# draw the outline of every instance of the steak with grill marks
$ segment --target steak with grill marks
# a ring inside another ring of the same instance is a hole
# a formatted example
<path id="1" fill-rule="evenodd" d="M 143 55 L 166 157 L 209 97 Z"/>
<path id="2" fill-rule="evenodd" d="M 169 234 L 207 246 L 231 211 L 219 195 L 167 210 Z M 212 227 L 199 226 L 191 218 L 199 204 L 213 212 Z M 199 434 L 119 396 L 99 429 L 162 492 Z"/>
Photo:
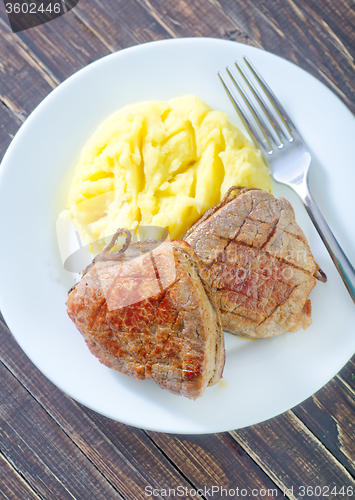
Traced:
<path id="1" fill-rule="evenodd" d="M 267 192 L 253 188 L 232 187 L 218 206 L 212 208 L 189 230 L 184 239 L 192 246 L 208 272 L 211 286 L 222 315 L 222 325 L 226 331 L 248 338 L 261 338 L 274 336 L 282 333 L 308 327 L 311 323 L 311 306 L 308 297 L 316 282 L 316 278 L 325 281 L 326 277 L 315 262 L 304 234 L 295 221 L 293 208 L 285 198 L 275 198 Z"/>
<path id="2" fill-rule="evenodd" d="M 91 352 L 105 365 L 137 379 L 151 378 L 161 387 L 175 394 L 195 399 L 201 396 L 207 387 L 220 381 L 224 365 L 224 340 L 219 311 L 202 267 L 190 246 L 184 241 L 147 242 L 129 245 L 125 252 L 120 251 L 112 252 L 104 251 L 85 272 L 81 280 L 69 293 L 67 304 L 68 314 L 82 334 Z"/>

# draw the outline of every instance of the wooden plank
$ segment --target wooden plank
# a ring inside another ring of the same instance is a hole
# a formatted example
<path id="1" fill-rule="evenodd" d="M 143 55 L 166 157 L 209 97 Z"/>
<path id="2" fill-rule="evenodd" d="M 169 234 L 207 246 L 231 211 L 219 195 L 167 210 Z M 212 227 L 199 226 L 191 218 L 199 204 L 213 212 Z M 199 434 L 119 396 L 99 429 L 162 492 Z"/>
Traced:
<path id="1" fill-rule="evenodd" d="M 303 487 L 311 489 L 321 488 L 322 498 L 337 499 L 339 495 L 330 494 L 333 488 L 338 492 L 342 487 L 355 489 L 355 481 L 348 472 L 311 432 L 296 415 L 289 411 L 271 420 L 251 427 L 235 431 L 231 431 L 230 434 L 277 485 L 283 491 L 289 490 L 287 497 L 293 500 L 300 499 L 313 499 L 315 495 L 303 491 Z"/>
<path id="2" fill-rule="evenodd" d="M 22 423 L 26 417 L 25 410 L 31 412 L 31 405 L 35 406 L 38 416 L 38 407 L 45 409 L 48 418 L 52 417 L 54 437 L 60 431 L 70 438 L 80 450 L 110 483 L 124 498 L 146 499 L 145 488 L 149 487 L 153 489 L 172 488 L 180 486 L 190 487 L 189 483 L 154 445 L 142 430 L 132 428 L 116 422 L 110 421 L 112 433 L 106 436 L 105 431 L 106 419 L 87 410 L 83 411 L 74 401 L 63 393 L 45 378 L 33 365 L 19 348 L 8 329 L 0 322 L 0 340 L 1 346 L 0 359 L 27 390 L 31 397 L 32 403 L 25 398 L 23 404 L 23 388 L 19 386 L 8 392 L 8 403 L 9 411 L 7 427 L 18 423 L 17 434 L 9 428 L 13 439 L 7 441 L 8 452 L 12 454 L 16 451 L 17 439 L 21 447 L 35 447 L 32 426 L 27 426 L 30 432 L 26 432 L 26 425 Z M 47 459 L 48 475 L 58 467 L 67 467 L 65 474 L 69 482 L 76 480 L 73 475 L 81 480 L 83 472 L 79 474 L 75 467 L 71 469 L 71 462 L 76 459 L 76 452 L 66 440 L 67 457 L 55 455 L 58 465 L 50 461 L 51 453 L 46 450 L 43 442 L 44 449 L 37 448 L 35 460 Z M 24 460 L 16 454 L 16 465 L 25 469 L 29 463 L 30 470 L 42 470 L 45 465 L 38 464 L 37 468 L 30 464 L 30 451 Z M 90 478 L 97 476 L 82 465 L 81 470 L 86 471 Z M 40 441 L 40 437 L 36 431 L 35 435 Z M 36 429 L 36 419 L 32 422 Z M 77 498 L 90 498 L 82 495 Z M 11 403 L 15 410 L 11 412 Z M 51 433 L 47 437 L 51 442 Z M 58 440 L 58 448 L 62 445 Z M 158 494 L 157 498 L 165 498 Z M 50 500 L 58 497 L 50 496 Z M 114 496 L 107 496 L 111 500 Z M 20 416 L 16 413 L 20 410 Z M 50 426 L 48 421 L 45 425 Z"/>
<path id="3" fill-rule="evenodd" d="M 243 448 L 236 443 L 228 433 L 223 433 L 212 435 L 201 435 L 181 436 L 152 432 L 147 433 L 158 446 L 178 467 L 188 479 L 201 489 L 223 486 L 227 491 L 238 488 L 245 491 L 238 495 L 229 494 L 230 497 L 243 495 L 251 497 L 255 492 L 259 493 L 258 498 L 274 498 L 282 495 L 280 490 L 248 455 Z M 212 498 L 222 498 L 226 493 L 220 490 L 216 490 Z M 212 490 L 206 496 L 212 495 Z"/>
<path id="4" fill-rule="evenodd" d="M 214 35 L 215 33 L 208 31 L 212 25 L 208 22 L 213 19 L 213 28 L 220 29 L 220 26 L 225 26 L 222 20 L 216 22 L 216 16 L 210 12 L 207 7 L 204 11 L 201 3 L 195 2 L 193 4 L 181 2 L 177 4 L 171 2 L 154 1 L 150 2 L 144 2 L 150 9 L 154 10 L 157 15 L 164 13 L 163 18 L 170 27 L 174 26 L 179 35 L 189 36 L 189 30 L 194 28 L 194 22 L 196 22 L 196 16 L 195 9 L 200 13 L 199 26 L 200 31 L 196 34 L 203 35 Z M 273 38 L 278 37 L 285 42 L 286 35 L 282 36 L 282 32 L 279 32 L 277 28 L 271 23 Z M 288 55 L 292 55 L 294 60 L 295 47 L 294 44 L 288 44 Z M 246 7 L 244 2 L 238 2 L 239 6 L 241 10 Z M 260 39 L 259 45 L 262 45 L 263 39 Z M 302 61 L 302 52 L 298 51 L 300 55 Z M 233 7 L 236 7 L 236 2 L 233 2 Z M 233 20 L 240 21 L 239 17 Z M 218 33 L 223 36 L 222 31 Z M 229 30 L 228 35 L 232 32 Z M 256 39 L 251 36 L 254 41 Z M 256 27 L 256 23 L 253 25 Z M 272 40 L 269 43 L 271 44 Z"/>
<path id="5" fill-rule="evenodd" d="M 26 45 L 33 55 L 44 64 L 47 69 L 55 77 L 58 82 L 62 81 L 83 67 L 110 52 L 108 48 L 85 26 L 74 14 L 68 13 L 50 22 L 29 30 L 22 31 L 16 34 L 10 33 L 9 38 L 15 50 L 23 44 Z M 0 1 L 0 16 L 6 23 L 7 17 L 4 4 Z M 7 65 L 8 61 L 2 53 L 3 64 Z"/>
<path id="6" fill-rule="evenodd" d="M 17 110 L 5 97 L 1 97 L 0 101 L 0 161 L 1 161 L 10 143 L 21 124 L 23 119 L 20 111 Z M 18 117 L 14 114 L 18 112 Z M 1 100 L 3 98 L 5 102 Z"/>
<path id="7" fill-rule="evenodd" d="M 354 15 L 349 3 L 342 1 L 335 4 L 329 0 L 325 0 L 315 9 L 315 2 L 311 2 L 287 0 L 276 0 L 272 2 L 266 2 L 262 0 L 245 0 L 239 3 L 232 0 L 212 0 L 219 4 L 232 20 L 239 24 L 248 35 L 266 49 L 284 57 L 298 64 L 318 78 L 336 93 L 354 113 L 355 107 L 354 61 L 351 53 L 351 46 L 354 50 L 355 42 L 354 30 L 347 26 Z M 332 31 L 336 21 L 329 24 L 322 20 L 323 8 L 328 12 L 327 17 L 335 16 L 339 19 L 341 30 Z M 345 35 L 343 40 L 343 26 Z"/>
<path id="8" fill-rule="evenodd" d="M 0 500 L 40 500 L 40 498 L 33 490 L 29 485 L 16 471 L 5 458 L 0 452 Z"/>
<path id="9" fill-rule="evenodd" d="M 73 498 L 104 499 L 108 498 L 121 499 L 120 495 L 102 476 L 87 458 L 80 451 L 35 399 L 22 387 L 14 376 L 0 362 L 0 429 L 2 453 L 21 473 L 24 478 L 39 495 L 48 498 L 69 500 Z"/>
<path id="10" fill-rule="evenodd" d="M 353 393 L 338 379 L 334 378 L 326 387 L 317 392 L 317 394 L 307 400 L 302 404 L 293 409 L 294 412 L 308 428 L 312 432 L 349 472 L 355 476 L 355 421 L 354 417 L 355 413 L 355 398 Z"/>

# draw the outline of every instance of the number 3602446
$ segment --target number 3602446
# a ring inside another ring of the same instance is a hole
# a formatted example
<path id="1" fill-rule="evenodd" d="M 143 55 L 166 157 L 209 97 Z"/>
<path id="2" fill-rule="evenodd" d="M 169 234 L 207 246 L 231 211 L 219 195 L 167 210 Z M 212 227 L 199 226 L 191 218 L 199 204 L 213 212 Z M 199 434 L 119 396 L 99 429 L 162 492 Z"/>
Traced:
<path id="1" fill-rule="evenodd" d="M 52 13 L 52 12 L 57 14 L 61 12 L 61 5 L 59 2 L 52 5 L 51 3 L 46 6 L 43 3 L 39 4 L 32 2 L 30 3 L 24 2 L 22 3 L 5 3 L 6 11 L 9 14 L 18 14 L 22 13 L 25 14 L 29 14 L 46 13 L 44 12 Z"/>

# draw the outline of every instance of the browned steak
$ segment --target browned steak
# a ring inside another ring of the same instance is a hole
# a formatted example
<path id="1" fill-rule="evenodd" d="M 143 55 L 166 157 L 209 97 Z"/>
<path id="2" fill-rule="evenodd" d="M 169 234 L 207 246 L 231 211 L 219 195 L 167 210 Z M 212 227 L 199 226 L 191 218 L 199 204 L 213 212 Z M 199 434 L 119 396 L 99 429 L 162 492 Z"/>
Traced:
<path id="1" fill-rule="evenodd" d="M 211 285 L 222 315 L 222 324 L 225 330 L 240 336 L 251 338 L 259 338 L 275 336 L 287 331 L 308 327 L 311 323 L 311 309 L 308 297 L 316 282 L 315 276 L 324 278 L 314 260 L 304 234 L 295 221 L 293 208 L 285 198 L 275 198 L 267 192 L 252 188 L 233 187 L 227 194 L 223 201 L 204 215 L 188 232 L 185 236 L 186 241 L 192 246 L 208 271 Z"/>
<path id="2" fill-rule="evenodd" d="M 130 245 L 125 254 L 121 252 L 104 253 L 102 259 L 96 258 L 81 280 L 69 293 L 67 304 L 68 314 L 84 337 L 90 350 L 105 365 L 137 379 L 152 378 L 161 387 L 173 393 L 194 399 L 201 396 L 207 387 L 220 381 L 224 365 L 224 341 L 219 312 L 203 269 L 190 246 L 184 241 L 167 241 L 160 244 L 148 243 Z"/>

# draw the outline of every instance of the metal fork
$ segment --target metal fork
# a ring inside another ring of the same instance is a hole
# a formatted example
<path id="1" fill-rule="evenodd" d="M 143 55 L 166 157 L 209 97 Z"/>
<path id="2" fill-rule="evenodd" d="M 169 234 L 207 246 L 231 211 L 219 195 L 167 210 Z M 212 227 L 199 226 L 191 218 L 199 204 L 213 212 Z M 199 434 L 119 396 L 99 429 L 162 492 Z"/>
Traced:
<path id="1" fill-rule="evenodd" d="M 323 241 L 355 304 L 355 270 L 336 239 L 316 204 L 310 192 L 308 182 L 308 174 L 311 162 L 311 155 L 301 136 L 283 107 L 272 91 L 248 59 L 243 57 L 253 81 L 236 61 L 235 64 L 242 79 L 250 90 L 249 95 L 254 96 L 254 103 L 227 66 L 227 71 L 250 113 L 245 111 L 245 106 L 241 105 L 227 80 L 218 72 L 219 77 L 225 89 L 257 147 L 259 147 L 269 165 L 275 180 L 294 189 L 304 203 L 306 210 Z"/>

